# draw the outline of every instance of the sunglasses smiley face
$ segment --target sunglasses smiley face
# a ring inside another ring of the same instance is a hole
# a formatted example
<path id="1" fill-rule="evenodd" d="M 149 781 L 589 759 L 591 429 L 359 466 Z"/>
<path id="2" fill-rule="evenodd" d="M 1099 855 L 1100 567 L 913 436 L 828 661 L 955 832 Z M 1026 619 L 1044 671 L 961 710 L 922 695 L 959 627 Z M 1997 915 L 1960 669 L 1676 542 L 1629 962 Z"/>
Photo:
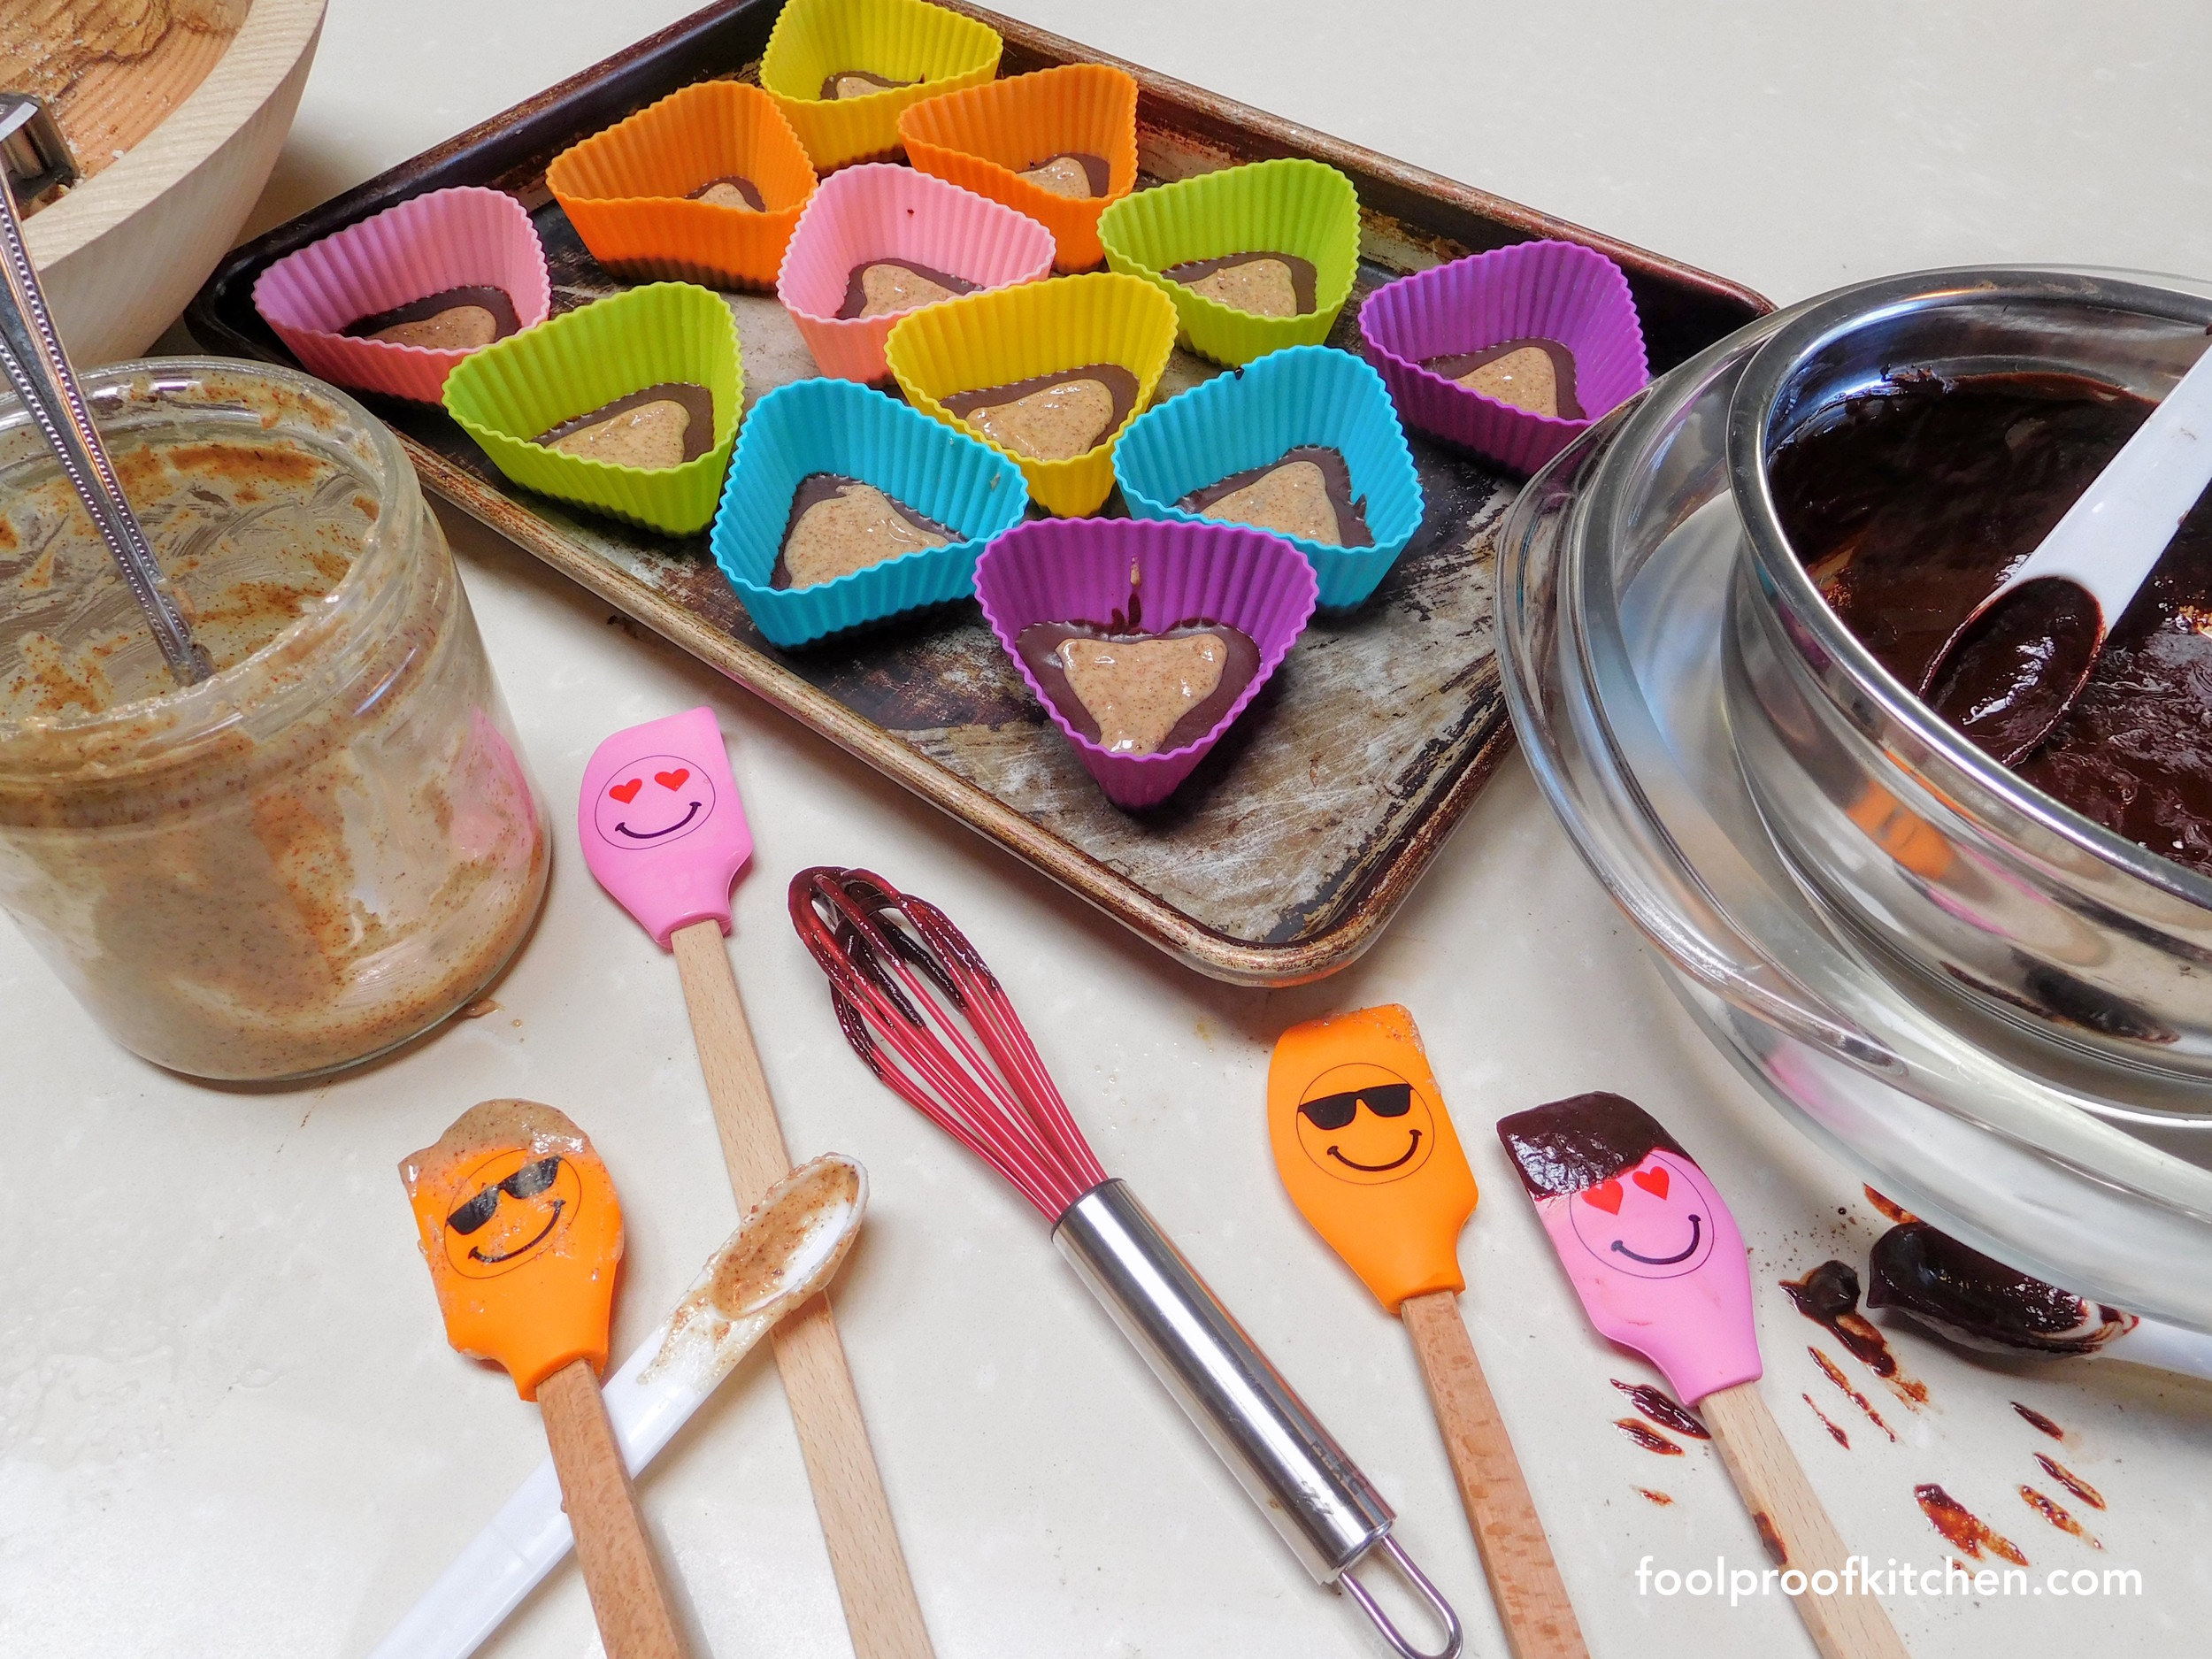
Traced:
<path id="1" fill-rule="evenodd" d="M 469 1171 L 457 1189 L 470 1194 L 444 1217 L 443 1242 L 447 1263 L 462 1277 L 480 1279 L 508 1272 L 557 1249 L 576 1217 L 583 1196 L 581 1179 L 571 1162 L 557 1156 L 535 1156 L 527 1149 L 514 1147 L 493 1154 Z"/>
<path id="2" fill-rule="evenodd" d="M 1360 1186 L 1384 1185 L 1415 1174 L 1426 1164 L 1436 1141 L 1435 1120 L 1428 1102 L 1411 1082 L 1382 1066 L 1353 1063 L 1325 1071 L 1305 1088 L 1295 1115 L 1295 1130 L 1301 1148 L 1315 1164 L 1335 1179 Z"/>
<path id="3" fill-rule="evenodd" d="M 608 845 L 627 850 L 643 850 L 683 839 L 695 832 L 714 815 L 716 792 L 703 768 L 672 754 L 646 755 L 615 770 L 593 803 L 593 822 L 597 833 Z"/>

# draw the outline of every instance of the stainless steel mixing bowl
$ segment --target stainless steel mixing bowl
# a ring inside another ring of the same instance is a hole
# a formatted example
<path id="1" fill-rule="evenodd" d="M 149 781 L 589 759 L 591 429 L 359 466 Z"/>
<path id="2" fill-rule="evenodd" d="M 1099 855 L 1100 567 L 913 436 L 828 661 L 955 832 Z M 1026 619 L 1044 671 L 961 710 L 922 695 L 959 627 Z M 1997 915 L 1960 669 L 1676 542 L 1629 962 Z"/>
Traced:
<path id="1" fill-rule="evenodd" d="M 2147 1092 L 2212 1077 L 2212 879 L 2122 838 L 2021 780 L 1939 719 L 1840 623 L 1790 547 L 1776 513 L 1766 461 L 1791 436 L 1840 401 L 1914 372 L 1949 378 L 2016 371 L 2064 372 L 2156 400 L 2196 359 L 2212 326 L 2212 298 L 2115 275 L 1965 268 L 1900 277 L 1852 287 L 1805 308 L 1755 352 L 1732 394 L 1726 435 L 1728 477 L 1746 537 L 1724 632 L 1726 698 L 1744 775 L 1766 823 L 1801 882 L 1890 963 L 1923 980 L 1922 995 L 1958 999 L 2032 1038 L 2028 1065 L 2048 1075 L 2077 1072 L 2085 1059 L 2141 1069 Z"/>

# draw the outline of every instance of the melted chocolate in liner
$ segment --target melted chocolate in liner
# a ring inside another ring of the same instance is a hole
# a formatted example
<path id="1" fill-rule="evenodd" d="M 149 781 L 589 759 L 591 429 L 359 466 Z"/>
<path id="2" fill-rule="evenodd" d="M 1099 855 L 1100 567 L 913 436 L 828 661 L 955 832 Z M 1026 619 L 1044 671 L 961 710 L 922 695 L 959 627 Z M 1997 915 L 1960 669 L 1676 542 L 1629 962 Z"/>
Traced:
<path id="1" fill-rule="evenodd" d="M 1695 1161 L 1647 1111 L 1619 1094 L 1599 1092 L 1571 1097 L 1499 1119 L 1495 1128 L 1532 1197 L 1566 1196 L 1613 1178 L 1640 1163 L 1655 1150 L 1666 1150 L 1694 1164 Z"/>
<path id="2" fill-rule="evenodd" d="M 1917 687 L 1943 645 L 2021 558 L 2033 549 L 2148 415 L 2149 403 L 2078 377 L 2040 373 L 1891 385 L 1839 404 L 1776 451 L 1769 468 L 1779 518 L 1792 546 L 1843 622 L 1903 684 Z M 2212 874 L 2212 500 L 2199 500 L 2110 635 L 2080 695 L 2044 742 L 2012 769 L 2027 782 L 2106 827 L 2170 859 Z"/>
<path id="3" fill-rule="evenodd" d="M 820 472 L 804 476 L 795 493 L 776 561 L 772 568 L 770 588 L 782 590 L 794 585 L 784 551 L 809 509 L 839 495 L 848 488 L 865 481 L 848 476 Z M 957 541 L 963 539 L 959 532 L 924 516 L 883 491 L 894 512 L 916 528 Z"/>
<path id="4" fill-rule="evenodd" d="M 755 211 L 765 211 L 764 201 L 757 185 L 749 179 L 741 175 L 730 174 L 710 180 L 687 193 L 686 199 L 697 200 L 703 198 L 707 192 L 719 186 L 727 186 L 735 191 L 743 200 L 747 207 Z"/>
<path id="5" fill-rule="evenodd" d="M 855 69 L 845 69 L 831 73 L 824 78 L 818 97 L 824 101 L 835 101 L 841 96 L 860 96 L 879 90 L 919 85 L 921 81 L 895 81 L 868 71 Z M 854 79 L 866 84 L 867 93 L 855 92 L 841 96 L 840 82 Z"/>
<path id="6" fill-rule="evenodd" d="M 1632 1418 L 1617 1419 L 1615 1425 L 1634 1443 L 1642 1448 L 1656 1455 L 1679 1456 L 1684 1455 L 1684 1449 L 1680 1445 Z"/>
<path id="7" fill-rule="evenodd" d="M 2103 635 L 2101 611 L 2093 594 L 2070 580 L 2047 578 L 2024 583 L 1970 623 L 1938 664 L 1924 695 L 1932 708 L 1985 752 L 2009 767 L 2026 758 L 2049 733 L 2091 671 Z"/>
<path id="8" fill-rule="evenodd" d="M 1098 363 L 1030 377 L 1017 382 L 955 393 L 939 400 L 941 406 L 956 419 L 969 419 L 979 411 L 998 408 L 1040 391 L 1072 381 L 1093 380 L 1105 387 L 1112 400 L 1112 411 L 1106 424 L 1092 441 L 1092 447 L 1103 441 L 1126 422 L 1137 399 L 1138 383 L 1135 373 L 1119 364 Z"/>
<path id="9" fill-rule="evenodd" d="M 1317 273 L 1312 262 L 1301 257 L 1274 250 L 1253 250 L 1181 263 L 1164 269 L 1160 274 L 1170 281 L 1190 285 L 1217 273 L 1261 260 L 1272 260 L 1281 263 L 1289 272 L 1297 315 L 1310 315 L 1317 307 Z"/>
<path id="10" fill-rule="evenodd" d="M 1025 168 L 1014 170 L 1018 173 L 1033 172 L 1061 160 L 1070 160 L 1078 164 L 1084 172 L 1092 200 L 1108 196 L 1110 185 L 1110 169 L 1109 162 L 1103 157 L 1086 152 L 1063 151 L 1042 157 Z"/>
<path id="11" fill-rule="evenodd" d="M 2065 1430 L 2048 1417 L 2017 1402 L 2012 1402 L 2013 1408 L 2019 1416 L 2039 1432 L 2055 1440 L 2064 1440 Z"/>
<path id="12" fill-rule="evenodd" d="M 1576 364 L 1571 350 L 1558 342 L 1540 337 L 1522 337 L 1473 351 L 1434 357 L 1422 360 L 1421 366 L 1445 379 L 1455 381 L 1477 369 L 1522 349 L 1539 349 L 1550 360 L 1555 380 L 1557 419 L 1573 420 L 1586 418 L 1577 395 Z"/>
<path id="13" fill-rule="evenodd" d="M 1627 1395 L 1639 1411 L 1654 1422 L 1683 1435 L 1701 1440 L 1710 1440 L 1709 1432 L 1698 1418 L 1665 1392 L 1652 1385 L 1633 1385 L 1616 1379 L 1611 1380 L 1614 1386 Z"/>
<path id="14" fill-rule="evenodd" d="M 2022 1567 L 2029 1565 L 2027 1557 L 2012 1542 L 1996 1532 L 1949 1494 L 1941 1486 L 1931 1483 L 1915 1487 L 1915 1499 L 1934 1528 L 1955 1548 L 1972 1559 L 1981 1560 L 1985 1550 Z"/>
<path id="15" fill-rule="evenodd" d="M 1226 649 L 1221 677 L 1213 690 L 1181 716 L 1153 752 L 1164 755 L 1203 738 L 1221 718 L 1258 671 L 1258 650 L 1251 638 L 1234 627 L 1195 619 L 1164 629 L 1132 633 L 1081 623 L 1047 622 L 1033 624 L 1021 630 L 1015 641 L 1020 657 L 1053 703 L 1075 730 L 1093 742 L 1100 741 L 1100 722 L 1075 692 L 1056 657 L 1061 641 L 1071 637 L 1117 641 L 1149 638 L 1171 638 L 1211 634 L 1222 639 Z"/>
<path id="16" fill-rule="evenodd" d="M 533 442 L 546 447 L 563 438 L 646 404 L 667 400 L 682 405 L 689 418 L 684 436 L 683 461 L 687 463 L 706 453 L 712 447 L 714 414 L 711 395 L 705 388 L 688 382 L 659 382 L 564 421 L 537 435 Z"/>
<path id="17" fill-rule="evenodd" d="M 1185 511 L 1202 514 L 1216 503 L 1255 483 L 1280 468 L 1297 462 L 1308 462 L 1319 468 L 1335 518 L 1340 546 L 1366 547 L 1374 544 L 1364 514 L 1365 497 L 1353 498 L 1348 467 L 1340 451 L 1331 446 L 1302 445 L 1292 448 L 1272 462 L 1231 475 L 1185 495 L 1176 504 Z"/>
<path id="18" fill-rule="evenodd" d="M 2061 1484 L 2080 1501 L 2100 1510 L 2107 1509 L 2107 1503 L 2099 1491 L 2046 1455 L 2039 1452 L 2036 1455 L 2036 1461 L 2050 1477 Z"/>
<path id="19" fill-rule="evenodd" d="M 2089 1353 L 2134 1326 L 2134 1316 L 2088 1302 L 2071 1293 L 2025 1275 L 1960 1243 L 1923 1222 L 1893 1226 L 1877 1241 L 1870 1258 L 1869 1308 L 1896 1308 L 1970 1348 L 2070 1356 Z"/>
<path id="20" fill-rule="evenodd" d="M 349 337 L 370 337 L 387 328 L 403 324 L 422 321 L 461 307 L 478 307 L 489 312 L 494 319 L 495 341 L 517 333 L 520 326 L 511 297 L 503 290 L 491 286 L 465 286 L 446 289 L 349 323 L 340 333 Z"/>
<path id="21" fill-rule="evenodd" d="M 887 266 L 901 269 L 940 287 L 956 296 L 973 292 L 978 285 L 964 278 L 903 259 L 886 258 L 864 261 L 851 269 L 845 297 L 835 315 L 840 319 L 858 319 L 868 304 L 864 279 L 869 270 Z"/>

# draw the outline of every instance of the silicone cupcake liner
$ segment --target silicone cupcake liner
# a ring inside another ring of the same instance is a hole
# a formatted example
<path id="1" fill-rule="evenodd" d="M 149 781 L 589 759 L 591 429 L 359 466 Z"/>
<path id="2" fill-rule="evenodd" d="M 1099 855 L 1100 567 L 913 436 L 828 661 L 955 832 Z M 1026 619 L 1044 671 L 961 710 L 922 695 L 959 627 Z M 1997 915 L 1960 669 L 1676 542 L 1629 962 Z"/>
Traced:
<path id="1" fill-rule="evenodd" d="M 1372 292 L 1361 308 L 1359 323 L 1367 357 L 1377 366 L 1407 423 L 1523 472 L 1533 472 L 1555 457 L 1581 431 L 1647 384 L 1649 376 L 1640 326 L 1625 278 L 1610 258 L 1578 244 L 1543 240 L 1509 246 L 1404 277 Z M 1586 418 L 1571 421 L 1525 411 L 1473 391 L 1421 366 L 1421 360 L 1530 337 L 1552 339 L 1566 348 L 1575 360 L 1577 396 Z"/>
<path id="2" fill-rule="evenodd" d="M 918 608 L 966 597 L 973 592 L 973 566 L 988 541 L 1022 520 L 1029 497 L 1018 467 L 984 445 L 880 393 L 847 380 L 816 378 L 787 383 L 763 397 L 748 417 L 710 534 L 713 556 L 764 636 L 785 649 Z M 821 472 L 860 479 L 966 539 L 908 554 L 811 587 L 780 589 L 769 586 L 795 493 L 803 478 Z"/>
<path id="3" fill-rule="evenodd" d="M 853 268 L 872 259 L 899 258 L 967 280 L 984 290 L 1037 280 L 1051 272 L 1053 239 L 1044 227 L 1003 205 L 907 167 L 871 163 L 834 173 L 801 217 L 778 282 L 778 296 L 825 374 L 865 382 L 888 378 L 884 345 L 900 316 L 839 319 Z"/>
<path id="4" fill-rule="evenodd" d="M 897 131 L 913 166 L 1002 203 L 1047 226 L 1056 241 L 1055 265 L 1064 273 L 1090 269 L 1104 259 L 1097 223 L 1105 208 L 1134 189 L 1137 170 L 1135 125 L 1138 87 L 1132 75 L 1103 65 L 1071 64 L 1002 80 L 913 104 L 900 116 Z M 1056 155 L 1071 152 L 1100 156 L 1109 165 L 1109 188 L 1104 197 L 1078 200 L 1058 196 L 1020 176 L 1022 171 Z"/>
<path id="5" fill-rule="evenodd" d="M 1111 204 L 1098 226 L 1109 268 L 1158 285 L 1175 300 L 1182 336 L 1192 350 L 1217 363 L 1235 367 L 1286 346 L 1324 342 L 1351 292 L 1361 241 L 1356 191 L 1345 175 L 1323 163 L 1284 157 L 1220 170 L 1134 194 Z M 1316 311 L 1292 318 L 1267 318 L 1236 310 L 1161 275 L 1166 268 L 1190 261 L 1262 250 L 1299 255 L 1316 266 Z"/>
<path id="6" fill-rule="evenodd" d="M 788 0 L 771 34 L 761 65 L 761 82 L 780 106 L 818 169 L 824 173 L 855 161 L 886 158 L 897 153 L 897 118 L 919 100 L 988 81 L 995 75 L 1002 47 L 1001 37 L 985 24 L 920 0 Z M 893 81 L 916 82 L 849 99 L 822 100 L 818 95 L 827 76 L 853 69 L 865 71 Z"/>
<path id="7" fill-rule="evenodd" d="M 1050 513 L 1072 516 L 1094 511 L 1112 491 L 1112 450 L 1126 424 L 1079 457 L 1044 462 L 1007 450 L 949 412 L 938 399 L 965 390 L 1009 384 L 1050 373 L 1103 362 L 1118 363 L 1135 375 L 1138 385 L 1131 419 L 1144 410 L 1173 350 L 1175 311 L 1158 288 L 1132 278 L 1100 273 L 1026 284 L 953 299 L 902 316 L 889 334 L 886 360 L 908 401 L 925 412 L 978 438 L 1019 465 L 1033 498 Z"/>
<path id="8" fill-rule="evenodd" d="M 635 280 L 689 280 L 717 288 L 772 288 L 797 221 L 817 188 L 816 171 L 774 99 L 757 87 L 713 81 L 685 88 L 561 153 L 547 170 L 546 182 L 594 257 L 606 269 Z M 752 181 L 764 207 L 759 211 L 687 198 L 689 191 L 733 174 Z"/>
<path id="9" fill-rule="evenodd" d="M 459 187 L 419 195 L 294 252 L 267 267 L 254 287 L 254 306 L 307 371 L 334 384 L 428 403 L 439 402 L 449 373 L 471 353 L 344 335 L 342 329 L 356 321 L 456 287 L 495 287 L 509 295 L 522 330 L 544 321 L 550 308 L 550 288 L 543 250 L 527 213 L 511 196 L 480 187 Z"/>
<path id="10" fill-rule="evenodd" d="M 467 357 L 447 383 L 444 405 L 507 478 L 525 488 L 623 518 L 666 534 L 687 535 L 710 521 L 737 427 L 743 391 L 738 334 L 727 303 L 715 293 L 689 284 L 656 283 L 597 301 Z M 707 453 L 674 467 L 646 470 L 555 450 L 534 442 L 534 436 L 564 421 L 663 380 L 703 385 L 714 403 L 713 444 Z"/>
<path id="11" fill-rule="evenodd" d="M 1298 445 L 1328 445 L 1344 455 L 1355 500 L 1362 497 L 1373 546 L 1345 547 L 1286 535 L 1315 568 L 1320 607 L 1339 609 L 1359 605 L 1371 594 L 1419 527 L 1425 506 L 1416 466 L 1382 380 L 1368 365 L 1348 353 L 1326 347 L 1294 347 L 1264 357 L 1242 370 L 1220 375 L 1148 411 L 1131 425 L 1113 455 L 1114 472 L 1131 515 L 1140 518 L 1214 523 L 1173 504 L 1188 493 L 1245 470 L 1266 465 Z"/>
<path id="12" fill-rule="evenodd" d="M 1110 800 L 1128 810 L 1156 806 L 1183 782 L 1264 687 L 1307 625 L 1316 604 L 1313 568 L 1284 539 L 1247 527 L 1209 523 L 1094 518 L 1023 523 L 990 545 L 975 569 L 975 591 L 989 625 L 1029 687 Z M 1078 733 L 1042 689 L 1016 649 L 1018 633 L 1033 623 L 1079 621 L 1105 626 L 1118 617 L 1156 630 L 1198 619 L 1233 626 L 1255 641 L 1260 661 L 1251 681 L 1207 735 L 1184 748 L 1142 756 L 1113 753 Z"/>

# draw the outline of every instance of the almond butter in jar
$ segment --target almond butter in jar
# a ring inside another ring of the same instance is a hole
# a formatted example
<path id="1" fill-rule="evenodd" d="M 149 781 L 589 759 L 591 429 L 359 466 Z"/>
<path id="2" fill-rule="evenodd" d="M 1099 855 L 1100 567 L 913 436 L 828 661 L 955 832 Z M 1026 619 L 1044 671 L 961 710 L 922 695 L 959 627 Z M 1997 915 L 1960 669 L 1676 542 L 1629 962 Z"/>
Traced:
<path id="1" fill-rule="evenodd" d="M 154 1063 L 196 1077 L 238 1080 L 303 1078 L 354 1064 L 411 1038 L 474 999 L 521 944 L 543 899 L 550 856 L 547 823 L 441 530 L 393 434 L 352 400 L 307 376 L 259 365 L 173 358 L 117 365 L 83 377 L 121 481 L 219 672 L 191 689 L 176 688 L 105 549 L 21 408 L 0 404 L 0 902 L 115 1039 Z"/>

